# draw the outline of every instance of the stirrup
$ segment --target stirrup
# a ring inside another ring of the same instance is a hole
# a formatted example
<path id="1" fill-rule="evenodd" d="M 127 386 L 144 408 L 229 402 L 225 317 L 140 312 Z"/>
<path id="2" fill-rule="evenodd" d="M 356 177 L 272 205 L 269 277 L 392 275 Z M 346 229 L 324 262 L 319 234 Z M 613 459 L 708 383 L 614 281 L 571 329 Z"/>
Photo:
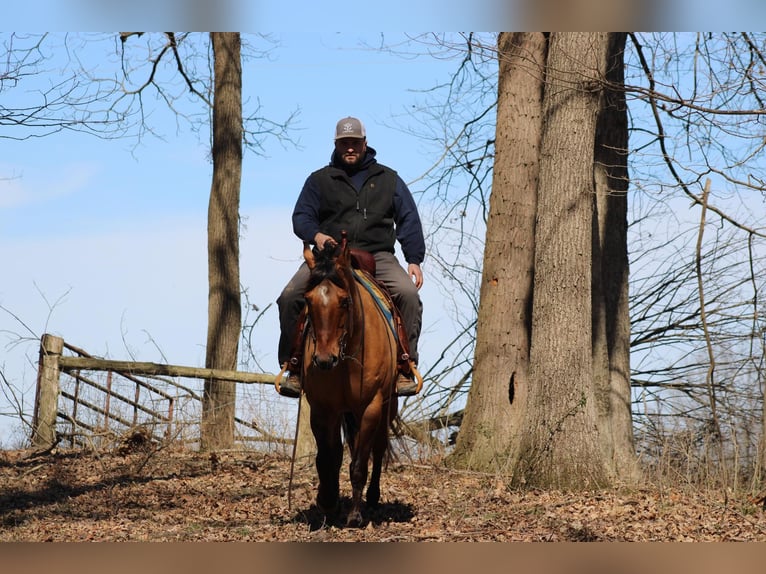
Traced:
<path id="1" fill-rule="evenodd" d="M 285 362 L 283 365 L 281 370 L 275 379 L 275 389 L 280 395 L 290 398 L 299 398 L 302 391 L 302 386 L 300 380 L 297 375 L 289 374 L 283 385 L 282 381 L 284 374 L 287 370 L 289 363 Z"/>
<path id="2" fill-rule="evenodd" d="M 411 376 L 405 374 L 400 372 L 397 378 L 395 386 L 395 392 L 397 396 L 403 396 L 403 397 L 416 395 L 421 391 L 423 384 L 423 379 L 414 362 L 410 360 L 409 365 Z"/>
<path id="3" fill-rule="evenodd" d="M 417 394 L 417 382 L 403 374 L 400 374 L 397 379 L 396 384 L 396 395 L 400 397 L 412 396 Z"/>

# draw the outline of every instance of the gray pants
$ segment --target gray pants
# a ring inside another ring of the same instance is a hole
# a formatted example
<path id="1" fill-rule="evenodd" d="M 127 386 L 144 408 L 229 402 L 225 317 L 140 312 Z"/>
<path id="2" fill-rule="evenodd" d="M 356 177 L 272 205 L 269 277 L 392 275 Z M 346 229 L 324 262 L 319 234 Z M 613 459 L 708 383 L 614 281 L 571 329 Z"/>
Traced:
<path id="1" fill-rule="evenodd" d="M 422 324 L 422 303 L 417 289 L 405 270 L 394 255 L 388 252 L 378 252 L 374 254 L 376 265 L 376 279 L 386 286 L 400 312 L 408 337 L 410 356 L 414 363 L 418 362 L 417 346 Z M 304 261 L 277 299 L 281 329 L 278 351 L 278 358 L 280 366 L 290 359 L 299 315 L 305 304 L 304 295 L 310 274 L 308 267 Z"/>

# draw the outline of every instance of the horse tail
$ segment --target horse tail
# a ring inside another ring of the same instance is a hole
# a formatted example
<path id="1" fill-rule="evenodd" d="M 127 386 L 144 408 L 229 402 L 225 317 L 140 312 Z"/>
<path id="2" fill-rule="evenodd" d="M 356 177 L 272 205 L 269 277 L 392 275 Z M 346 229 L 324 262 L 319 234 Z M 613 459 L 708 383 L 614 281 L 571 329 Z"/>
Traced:
<path id="1" fill-rule="evenodd" d="M 354 443 L 358 430 L 357 422 L 352 413 L 344 413 L 341 422 L 341 427 L 346 444 L 353 448 Z M 402 431 L 404 424 L 398 412 L 388 424 L 388 430 L 395 438 L 400 439 L 405 435 Z M 385 454 L 384 462 L 389 463 L 396 462 L 397 458 L 395 454 L 390 447 L 390 439 L 388 431 L 385 435 L 387 443 Z"/>
<path id="2" fill-rule="evenodd" d="M 358 426 L 354 417 L 351 412 L 348 412 L 343 414 L 342 422 L 341 423 L 343 434 L 345 438 L 346 444 L 353 445 L 355 441 L 358 430 Z"/>

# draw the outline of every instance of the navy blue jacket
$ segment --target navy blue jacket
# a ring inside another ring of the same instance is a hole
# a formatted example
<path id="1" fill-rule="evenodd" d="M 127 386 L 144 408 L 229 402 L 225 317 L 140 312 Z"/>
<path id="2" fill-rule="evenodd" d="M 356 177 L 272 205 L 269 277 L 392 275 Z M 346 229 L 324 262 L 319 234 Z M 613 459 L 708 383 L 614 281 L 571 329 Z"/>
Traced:
<path id="1" fill-rule="evenodd" d="M 344 167 L 333 152 L 331 163 L 309 175 L 298 198 L 292 216 L 293 230 L 300 239 L 312 243 L 318 231 L 340 240 L 340 231 L 347 230 L 350 246 L 373 252 L 382 251 L 395 252 L 394 243 L 398 240 L 407 263 L 421 264 L 425 255 L 425 244 L 421 221 L 412 195 L 404 182 L 395 171 L 377 162 L 375 149 L 369 147 L 358 169 L 351 171 Z"/>

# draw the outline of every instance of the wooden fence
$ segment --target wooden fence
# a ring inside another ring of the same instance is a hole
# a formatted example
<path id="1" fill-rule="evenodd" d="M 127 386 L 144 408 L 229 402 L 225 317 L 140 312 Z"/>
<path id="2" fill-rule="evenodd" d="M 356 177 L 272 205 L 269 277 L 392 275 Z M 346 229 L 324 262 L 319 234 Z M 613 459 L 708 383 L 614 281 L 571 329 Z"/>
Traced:
<path id="1" fill-rule="evenodd" d="M 94 357 L 56 336 L 45 334 L 41 340 L 38 376 L 33 422 L 32 444 L 38 448 L 49 448 L 64 439 L 74 446 L 114 439 L 139 426 L 158 440 L 180 440 L 193 442 L 198 439 L 201 405 L 201 397 L 197 391 L 167 377 L 226 380 L 241 383 L 273 384 L 275 374 L 208 369 L 144 362 L 117 361 Z M 239 440 L 259 440 L 285 443 L 289 441 L 262 429 L 256 420 L 235 417 Z"/>

